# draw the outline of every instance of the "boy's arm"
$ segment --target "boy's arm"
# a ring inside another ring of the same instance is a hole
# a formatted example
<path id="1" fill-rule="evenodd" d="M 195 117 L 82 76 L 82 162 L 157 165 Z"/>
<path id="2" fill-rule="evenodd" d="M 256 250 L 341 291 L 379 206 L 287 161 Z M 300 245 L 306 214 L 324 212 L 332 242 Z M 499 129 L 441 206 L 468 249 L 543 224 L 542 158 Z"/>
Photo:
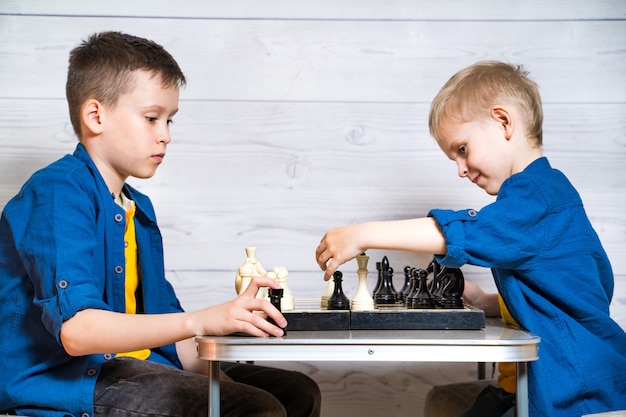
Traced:
<path id="1" fill-rule="evenodd" d="M 287 326 L 286 320 L 279 311 L 266 300 L 255 298 L 259 287 L 280 288 L 279 284 L 272 279 L 255 277 L 242 295 L 233 300 L 198 311 L 192 312 L 161 314 L 127 314 L 95 309 L 82 310 L 62 324 L 60 337 L 66 352 L 73 356 L 122 352 L 158 347 L 173 343 L 199 335 L 224 335 L 236 332 L 244 332 L 254 336 L 283 335 L 283 330 L 266 320 L 266 315 L 271 317 L 281 327 Z M 265 314 L 254 313 L 262 310 Z"/>
<path id="2" fill-rule="evenodd" d="M 485 315 L 488 317 L 501 317 L 500 307 L 498 301 L 498 293 L 487 293 L 477 285 L 466 280 L 462 297 L 464 299 L 465 303 L 484 311 Z"/>
<path id="3" fill-rule="evenodd" d="M 369 222 L 332 229 L 325 234 L 316 250 L 316 259 L 321 269 L 325 271 L 324 279 L 328 280 L 340 265 L 350 260 L 369 249 L 379 249 L 398 250 L 443 255 L 447 252 L 445 239 L 434 218 L 430 217 L 405 220 L 376 222 Z"/>

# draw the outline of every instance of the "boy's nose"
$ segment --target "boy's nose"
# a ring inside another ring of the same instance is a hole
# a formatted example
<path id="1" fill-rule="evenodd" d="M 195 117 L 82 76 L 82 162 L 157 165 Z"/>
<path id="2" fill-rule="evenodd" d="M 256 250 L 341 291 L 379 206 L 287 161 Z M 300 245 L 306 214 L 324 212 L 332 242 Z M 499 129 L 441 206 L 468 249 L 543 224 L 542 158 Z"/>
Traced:
<path id="1" fill-rule="evenodd" d="M 459 177 L 463 178 L 467 176 L 468 172 L 467 167 L 464 163 L 458 162 L 457 163 L 458 169 L 458 173 Z"/>
<path id="2" fill-rule="evenodd" d="M 159 133 L 158 142 L 168 144 L 171 142 L 171 137 L 169 129 L 164 129 L 163 131 Z"/>

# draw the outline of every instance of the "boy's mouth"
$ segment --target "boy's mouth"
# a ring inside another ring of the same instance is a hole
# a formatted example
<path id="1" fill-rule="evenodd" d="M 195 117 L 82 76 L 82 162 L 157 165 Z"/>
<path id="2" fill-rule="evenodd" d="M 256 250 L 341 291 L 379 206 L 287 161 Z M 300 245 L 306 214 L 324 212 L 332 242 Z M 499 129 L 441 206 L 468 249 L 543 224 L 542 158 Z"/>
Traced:
<path id="1" fill-rule="evenodd" d="M 477 184 L 479 179 L 480 179 L 480 177 L 482 176 L 478 175 L 471 180 L 471 181 L 476 184 Z"/>

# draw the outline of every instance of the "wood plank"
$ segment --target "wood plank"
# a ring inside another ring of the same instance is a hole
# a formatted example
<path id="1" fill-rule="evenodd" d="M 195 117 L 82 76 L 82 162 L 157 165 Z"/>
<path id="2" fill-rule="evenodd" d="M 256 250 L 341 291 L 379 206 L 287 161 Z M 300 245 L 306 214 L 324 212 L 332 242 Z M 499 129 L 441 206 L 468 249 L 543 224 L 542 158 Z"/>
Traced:
<path id="1" fill-rule="evenodd" d="M 151 0 L 137 0 L 130 2 L 122 0 L 110 0 L 97 4 L 74 0 L 59 2 L 51 2 L 44 0 L 4 0 L 0 4 L 0 13 L 27 15 L 41 14 L 75 16 L 90 15 L 123 16 L 151 16 L 161 18 L 220 18 L 243 19 L 249 18 L 262 19 L 334 19 L 417 20 L 434 19 L 457 20 L 477 19 L 520 20 L 611 19 L 626 17 L 626 8 L 622 0 L 596 0 L 592 3 L 582 0 L 552 0 L 548 2 L 540 0 L 527 0 L 520 2 L 491 3 L 480 1 L 466 1 L 461 8 L 457 0 L 442 0 L 434 2 L 427 0 L 388 0 L 383 2 L 376 0 L 342 1 L 326 0 L 300 0 L 296 2 L 288 0 L 276 0 L 269 2 L 245 0 L 231 0 L 227 2 L 216 0 L 209 0 L 200 2 L 193 0 L 180 0 L 176 2 L 155 2 Z"/>
<path id="2" fill-rule="evenodd" d="M 20 16 L 0 16 L 0 63 L 1 97 L 19 97 L 62 98 L 64 94 L 68 52 L 86 35 L 100 30 L 121 30 L 152 38 L 166 46 L 178 60 L 189 77 L 189 87 L 182 92 L 183 99 L 208 100 L 399 102 L 429 102 L 444 82 L 459 69 L 481 59 L 496 59 L 525 64 L 540 85 L 544 102 L 626 102 L 626 25 L 621 21 L 593 21 L 499 22 L 471 21 L 461 22 L 439 21 L 418 22 L 406 21 L 334 21 L 198 20 Z M 47 34 L 43 37 L 33 27 L 42 28 Z"/>
<path id="3" fill-rule="evenodd" d="M 470 184 L 457 178 L 454 164 L 447 160 L 429 137 L 416 116 L 427 111 L 424 105 L 324 103 L 225 103 L 187 102 L 175 123 L 176 138 L 169 148 L 165 163 L 152 180 L 130 181 L 153 198 L 167 245 L 166 255 L 170 268 L 205 269 L 208 253 L 213 255 L 219 269 L 237 265 L 243 246 L 262 246 L 273 256 L 282 254 L 288 246 L 291 268 L 315 270 L 312 252 L 326 228 L 367 220 L 406 218 L 425 215 L 432 207 L 459 209 L 470 207 L 478 208 L 494 200 Z M 550 117 L 546 122 L 546 152 L 556 166 L 563 169 L 580 191 L 592 221 L 605 244 L 617 271 L 626 271 L 626 260 L 622 260 L 625 230 L 621 212 L 626 203 L 626 194 L 614 192 L 621 187 L 624 169 L 623 133 L 626 129 L 624 105 L 546 105 Z M 34 170 L 74 149 L 75 140 L 67 122 L 66 109 L 60 101 L 0 100 L 0 203 L 5 204 Z"/>

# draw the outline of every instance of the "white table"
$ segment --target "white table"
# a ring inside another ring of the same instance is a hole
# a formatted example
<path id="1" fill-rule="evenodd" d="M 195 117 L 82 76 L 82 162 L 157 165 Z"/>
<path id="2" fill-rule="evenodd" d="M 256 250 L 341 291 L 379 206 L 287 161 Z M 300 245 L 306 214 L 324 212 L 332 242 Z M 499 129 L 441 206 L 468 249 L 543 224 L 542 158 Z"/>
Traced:
<path id="1" fill-rule="evenodd" d="M 517 362 L 517 417 L 528 417 L 528 395 L 527 362 L 537 360 L 540 338 L 503 323 L 500 319 L 487 319 L 485 328 L 481 330 L 356 330 L 334 331 L 290 331 L 286 336 L 278 338 L 271 337 L 263 338 L 240 336 L 228 336 L 224 337 L 202 336 L 196 338 L 199 358 L 209 361 L 209 417 L 220 417 L 219 361 L 364 361 L 413 362 Z"/>

